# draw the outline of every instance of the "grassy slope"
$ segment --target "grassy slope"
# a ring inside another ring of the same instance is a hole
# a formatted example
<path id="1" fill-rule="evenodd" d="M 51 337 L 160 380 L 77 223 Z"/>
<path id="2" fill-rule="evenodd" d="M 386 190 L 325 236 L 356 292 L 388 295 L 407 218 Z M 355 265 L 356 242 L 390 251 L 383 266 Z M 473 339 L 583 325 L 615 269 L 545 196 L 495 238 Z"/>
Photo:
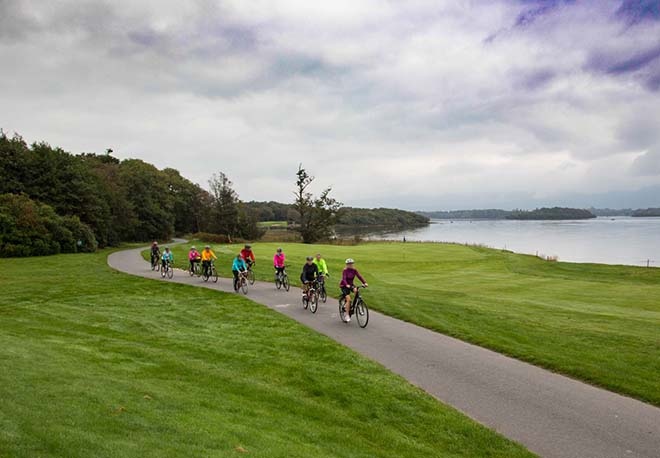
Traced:
<path id="1" fill-rule="evenodd" d="M 660 404 L 660 270 L 630 267 L 546 262 L 533 257 L 487 249 L 444 244 L 374 243 L 351 247 L 284 244 L 289 259 L 291 279 L 296 280 L 305 255 L 323 251 L 334 277 L 330 281 L 332 294 L 345 257 L 353 257 L 372 287 L 365 296 L 371 306 L 390 315 L 473 342 L 655 404 Z M 271 256 L 278 244 L 254 244 L 258 259 L 257 273 L 260 278 L 271 280 Z M 236 252 L 237 247 L 220 247 L 223 258 L 219 264 L 222 273 L 227 274 L 230 252 Z M 182 259 L 184 246 L 174 251 Z"/>
<path id="2" fill-rule="evenodd" d="M 106 252 L 93 255 L 68 255 L 43 258 L 0 260 L 0 400 L 0 456 L 31 457 L 35 456 L 100 457 L 238 456 L 237 445 L 256 457 L 399 457 L 403 456 L 490 457 L 529 456 L 527 452 L 459 414 L 370 361 L 268 309 L 237 296 L 192 287 L 141 279 L 114 272 L 105 264 Z"/>

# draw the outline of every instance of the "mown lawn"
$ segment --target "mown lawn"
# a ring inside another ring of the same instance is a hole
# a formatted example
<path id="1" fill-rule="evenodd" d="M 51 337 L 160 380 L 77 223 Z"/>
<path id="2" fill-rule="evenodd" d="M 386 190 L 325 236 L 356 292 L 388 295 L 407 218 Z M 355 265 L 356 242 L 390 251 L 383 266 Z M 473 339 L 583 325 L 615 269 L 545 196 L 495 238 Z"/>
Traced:
<path id="1" fill-rule="evenodd" d="M 368 243 L 356 246 L 283 244 L 290 266 L 289 275 L 296 282 L 305 256 L 320 251 L 326 256 L 331 272 L 330 289 L 333 293 L 346 257 L 353 257 L 372 287 L 364 295 L 371 307 L 404 320 L 478 344 L 660 406 L 660 269 L 588 264 L 550 263 L 533 257 L 489 249 L 446 244 L 416 243 Z M 256 271 L 260 279 L 272 280 L 272 256 L 278 243 L 258 243 L 253 245 L 258 258 Z M 222 274 L 229 275 L 230 256 L 239 250 L 240 246 L 221 246 L 216 249 L 223 256 L 218 264 Z M 186 256 L 183 246 L 174 250 L 180 261 Z"/>
<path id="2" fill-rule="evenodd" d="M 376 364 L 274 312 L 241 297 L 193 287 L 137 278 L 112 271 L 106 264 L 107 251 L 92 255 L 65 255 L 41 258 L 0 260 L 0 457 L 202 457 L 221 456 L 290 457 L 530 457 L 528 452 L 437 401 Z"/>

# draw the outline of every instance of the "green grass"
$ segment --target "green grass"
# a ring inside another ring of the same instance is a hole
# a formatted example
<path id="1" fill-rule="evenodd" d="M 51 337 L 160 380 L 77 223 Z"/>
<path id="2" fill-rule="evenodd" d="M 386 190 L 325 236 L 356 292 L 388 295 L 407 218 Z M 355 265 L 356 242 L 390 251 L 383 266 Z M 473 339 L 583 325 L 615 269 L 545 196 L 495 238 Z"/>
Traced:
<path id="1" fill-rule="evenodd" d="M 287 221 L 263 221 L 258 223 L 258 226 L 263 227 L 271 227 L 286 228 L 288 225 Z"/>
<path id="2" fill-rule="evenodd" d="M 334 293 L 345 257 L 353 257 L 372 287 L 364 295 L 371 307 L 407 321 L 484 346 L 660 406 L 660 269 L 588 264 L 550 263 L 533 257 L 490 249 L 447 244 L 387 243 L 367 243 L 355 246 L 284 244 L 288 258 L 290 279 L 297 281 L 304 256 L 321 251 L 326 257 L 332 274 L 330 291 Z M 272 280 L 271 258 L 278 244 L 258 243 L 253 246 L 258 257 L 257 276 L 264 280 Z M 228 274 L 229 258 L 239 247 L 223 246 L 217 251 L 223 255 L 219 265 L 221 273 Z M 175 253 L 181 260 L 186 247 L 176 247 Z"/>
<path id="3" fill-rule="evenodd" d="M 106 264 L 107 251 L 91 255 L 65 255 L 41 258 L 0 260 L 0 400 L 0 457 L 172 457 L 176 456 L 333 457 L 391 457 L 416 456 L 467 457 L 530 457 L 527 451 L 470 420 L 372 362 L 269 309 L 238 296 L 187 286 L 138 278 L 112 271 Z"/>

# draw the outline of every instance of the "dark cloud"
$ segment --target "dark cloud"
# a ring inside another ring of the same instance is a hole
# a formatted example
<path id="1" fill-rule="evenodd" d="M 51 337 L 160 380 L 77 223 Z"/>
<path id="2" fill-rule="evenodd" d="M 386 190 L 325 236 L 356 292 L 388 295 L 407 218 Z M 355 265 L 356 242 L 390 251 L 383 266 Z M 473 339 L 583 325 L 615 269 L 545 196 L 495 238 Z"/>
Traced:
<path id="1" fill-rule="evenodd" d="M 634 72 L 644 68 L 657 61 L 660 57 L 660 43 L 657 47 L 642 51 L 630 56 L 594 56 L 592 63 L 593 67 L 615 75 Z"/>
<path id="2" fill-rule="evenodd" d="M 626 21 L 628 24 L 633 25 L 648 21 L 660 21 L 660 2 L 657 0 L 623 0 L 619 8 L 616 12 L 616 16 Z"/>
<path id="3" fill-rule="evenodd" d="M 530 91 L 534 91 L 542 88 L 551 82 L 557 75 L 556 71 L 548 68 L 538 69 L 517 76 L 521 88 Z"/>
<path id="4" fill-rule="evenodd" d="M 517 17 L 514 24 L 519 27 L 526 26 L 531 24 L 538 19 L 555 11 L 563 5 L 570 5 L 576 2 L 574 0 L 519 0 L 524 5 L 524 9 Z"/>
<path id="5" fill-rule="evenodd" d="M 660 89 L 660 42 L 652 47 L 645 49 L 623 52 L 615 48 L 606 51 L 600 50 L 593 53 L 587 65 L 588 70 L 604 73 L 615 76 L 627 75 L 631 75 L 642 81 L 642 82 L 647 89 L 653 91 Z"/>

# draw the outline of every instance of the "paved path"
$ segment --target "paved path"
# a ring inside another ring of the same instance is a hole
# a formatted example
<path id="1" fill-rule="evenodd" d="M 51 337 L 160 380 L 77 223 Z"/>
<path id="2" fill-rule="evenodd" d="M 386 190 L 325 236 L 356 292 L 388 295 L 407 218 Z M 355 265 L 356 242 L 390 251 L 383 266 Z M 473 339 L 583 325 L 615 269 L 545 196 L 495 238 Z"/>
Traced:
<path id="1" fill-rule="evenodd" d="M 290 292 L 277 291 L 272 283 L 257 283 L 249 289 L 248 298 L 265 305 L 331 338 L 378 362 L 444 402 L 455 407 L 477 421 L 524 445 L 532 451 L 544 457 L 601 458 L 637 457 L 660 458 L 660 409 L 632 399 L 609 392 L 447 336 L 371 311 L 368 328 L 360 329 L 354 321 L 348 325 L 339 321 L 336 300 L 330 299 L 314 315 L 302 309 L 299 290 L 292 287 Z M 107 262 L 115 269 L 132 274 L 160 280 L 160 276 L 150 270 L 150 266 L 141 258 L 139 248 L 111 254 Z M 173 280 L 162 280 L 233 292 L 230 279 L 220 279 L 217 284 L 203 282 L 198 278 L 177 270 Z"/>

